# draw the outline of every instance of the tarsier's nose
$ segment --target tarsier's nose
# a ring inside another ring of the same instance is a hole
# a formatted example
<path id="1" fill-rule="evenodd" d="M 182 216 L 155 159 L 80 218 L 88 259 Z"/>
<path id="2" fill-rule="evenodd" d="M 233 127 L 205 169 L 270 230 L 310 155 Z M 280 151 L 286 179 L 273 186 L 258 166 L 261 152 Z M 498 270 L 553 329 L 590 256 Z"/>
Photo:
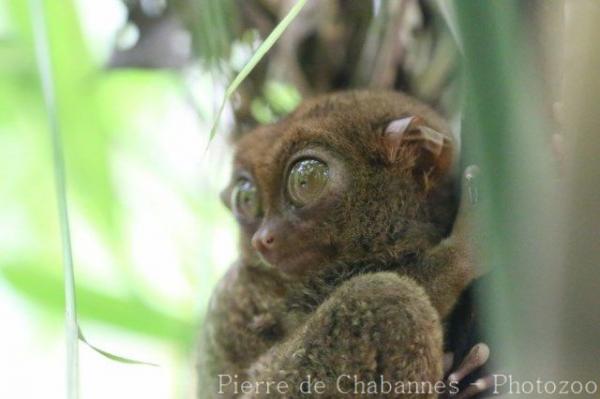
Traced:
<path id="1" fill-rule="evenodd" d="M 255 233 L 252 238 L 252 244 L 254 248 L 258 251 L 262 253 L 272 250 L 275 244 L 275 238 L 270 228 L 265 227 L 261 227 Z"/>

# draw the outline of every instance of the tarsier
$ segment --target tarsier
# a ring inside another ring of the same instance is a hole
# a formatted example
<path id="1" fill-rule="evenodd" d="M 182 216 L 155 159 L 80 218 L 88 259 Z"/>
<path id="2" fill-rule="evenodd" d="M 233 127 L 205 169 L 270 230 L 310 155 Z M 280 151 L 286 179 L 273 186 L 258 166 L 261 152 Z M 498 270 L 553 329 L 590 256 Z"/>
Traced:
<path id="1" fill-rule="evenodd" d="M 466 286 L 477 276 L 465 221 L 469 205 L 463 198 L 458 214 L 454 191 L 457 178 L 451 173 L 456 151 L 448 126 L 432 109 L 398 92 L 352 91 L 328 95 L 304 102 L 293 114 L 278 123 L 259 127 L 237 141 L 232 180 L 222 197 L 239 222 L 241 256 L 221 280 L 211 300 L 200 340 L 199 397 L 292 398 L 320 395 L 329 398 L 360 396 L 369 393 L 378 397 L 438 397 L 440 383 L 443 379 L 443 325 Z M 426 382 L 430 388 L 415 392 L 415 385 L 400 387 L 397 382 Z"/>

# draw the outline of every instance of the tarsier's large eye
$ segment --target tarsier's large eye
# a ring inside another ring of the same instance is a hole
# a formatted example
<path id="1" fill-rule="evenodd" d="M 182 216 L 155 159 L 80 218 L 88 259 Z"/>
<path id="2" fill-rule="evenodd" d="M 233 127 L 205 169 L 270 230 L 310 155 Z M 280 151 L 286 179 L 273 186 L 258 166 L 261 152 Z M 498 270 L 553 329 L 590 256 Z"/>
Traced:
<path id="1" fill-rule="evenodd" d="M 293 165 L 288 176 L 287 187 L 288 193 L 294 205 L 301 207 L 310 203 L 317 199 L 327 184 L 329 177 L 329 167 L 323 162 L 316 159 L 309 158 L 300 160 Z"/>
<path id="2" fill-rule="evenodd" d="M 258 216 L 260 209 L 259 199 L 256 187 L 252 182 L 246 179 L 241 179 L 235 186 L 232 191 L 231 198 L 231 203 L 233 211 L 235 214 L 245 219 L 253 219 Z"/>

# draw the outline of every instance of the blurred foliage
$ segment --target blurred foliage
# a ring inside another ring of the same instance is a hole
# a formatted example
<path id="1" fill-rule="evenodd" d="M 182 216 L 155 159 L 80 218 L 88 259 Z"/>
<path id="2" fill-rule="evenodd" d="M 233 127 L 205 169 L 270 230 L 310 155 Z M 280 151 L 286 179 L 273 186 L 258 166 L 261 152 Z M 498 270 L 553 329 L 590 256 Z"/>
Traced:
<path id="1" fill-rule="evenodd" d="M 101 288 L 84 284 L 78 284 L 77 288 L 78 298 L 78 312 L 87 319 L 107 324 L 112 324 L 135 333 L 139 333 L 158 339 L 170 341 L 185 350 L 193 335 L 193 325 L 190 321 L 166 314 L 151 307 L 135 297 L 120 297 L 103 292 Z M 36 263 L 30 264 L 20 262 L 13 265 L 3 265 L 2 269 L 3 277 L 18 291 L 22 293 L 42 309 L 49 312 L 60 314 L 64 313 L 64 300 L 62 274 L 49 272 L 39 268 Z"/>
<path id="2" fill-rule="evenodd" d="M 203 240 L 164 268 L 182 268 L 181 273 L 189 277 L 190 295 L 168 298 L 156 292 L 162 288 L 149 285 L 143 272 L 132 267 L 130 208 L 122 188 L 120 162 L 140 162 L 152 168 L 152 139 L 144 140 L 145 131 L 165 113 L 164 106 L 180 95 L 181 77 L 169 71 L 105 70 L 91 54 L 86 35 L 82 29 L 76 1 L 45 1 L 46 15 L 67 171 L 68 193 L 74 218 L 74 242 L 79 312 L 82 319 L 95 321 L 169 342 L 187 353 L 193 342 L 195 316 L 194 309 L 204 303 L 219 273 L 211 255 L 213 243 L 210 227 L 222 225 L 225 212 L 218 203 L 212 185 L 194 192 L 189 180 L 184 182 L 168 168 L 156 165 L 153 171 L 160 183 L 171 187 L 194 224 L 205 223 L 206 229 L 199 233 Z M 37 304 L 44 311 L 60 317 L 64 308 L 60 242 L 45 113 L 34 58 L 32 34 L 26 0 L 0 1 L 0 169 L 0 253 L 0 275 L 19 294 Z M 99 272 L 83 252 L 89 245 L 81 245 L 91 239 L 108 261 Z M 116 277 L 110 284 L 95 283 L 96 275 Z M 199 143 L 194 163 L 199 161 L 202 147 Z M 147 147 L 134 147 L 146 142 Z"/>

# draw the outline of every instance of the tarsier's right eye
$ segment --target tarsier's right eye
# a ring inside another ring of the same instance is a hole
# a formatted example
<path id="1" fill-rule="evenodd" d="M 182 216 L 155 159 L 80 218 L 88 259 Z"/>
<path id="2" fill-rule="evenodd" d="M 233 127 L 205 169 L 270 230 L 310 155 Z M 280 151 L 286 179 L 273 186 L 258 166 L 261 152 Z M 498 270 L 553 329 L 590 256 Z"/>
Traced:
<path id="1" fill-rule="evenodd" d="M 231 203 L 233 211 L 239 217 L 246 219 L 253 219 L 258 216 L 260 209 L 260 204 L 256 187 L 249 179 L 241 179 L 233 188 L 231 196 Z"/>
<path id="2" fill-rule="evenodd" d="M 307 158 L 296 162 L 292 167 L 289 173 L 287 184 L 287 188 L 288 194 L 294 205 L 298 207 L 304 206 L 314 201 L 319 197 L 329 181 L 329 167 L 323 162 L 313 158 Z"/>

